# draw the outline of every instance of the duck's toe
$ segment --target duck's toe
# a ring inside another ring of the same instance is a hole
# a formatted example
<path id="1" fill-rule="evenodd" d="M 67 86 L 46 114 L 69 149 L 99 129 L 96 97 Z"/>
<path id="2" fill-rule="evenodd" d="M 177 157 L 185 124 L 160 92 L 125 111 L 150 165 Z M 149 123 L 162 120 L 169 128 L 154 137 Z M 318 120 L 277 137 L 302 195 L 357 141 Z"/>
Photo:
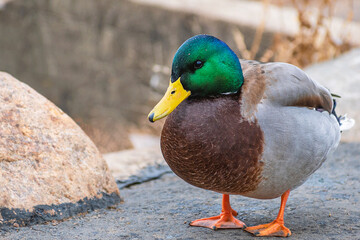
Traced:
<path id="1" fill-rule="evenodd" d="M 285 227 L 283 223 L 279 223 L 277 220 L 274 221 L 270 223 L 256 226 L 250 227 L 245 228 L 245 231 L 249 232 L 256 236 L 272 236 L 283 237 L 287 237 L 291 235 L 291 231 L 286 227 Z"/>
<path id="2" fill-rule="evenodd" d="M 191 222 L 190 224 L 191 226 L 206 227 L 214 230 L 221 229 L 227 229 L 242 228 L 246 227 L 245 223 L 235 218 L 232 213 L 225 213 L 223 212 L 218 216 L 207 218 L 199 219 Z"/>

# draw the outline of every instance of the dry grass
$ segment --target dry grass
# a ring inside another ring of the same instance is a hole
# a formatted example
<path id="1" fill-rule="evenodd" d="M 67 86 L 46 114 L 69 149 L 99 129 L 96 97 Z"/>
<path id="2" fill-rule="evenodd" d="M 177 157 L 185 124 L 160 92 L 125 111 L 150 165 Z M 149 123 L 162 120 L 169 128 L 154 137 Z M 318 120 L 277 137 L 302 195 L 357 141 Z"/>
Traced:
<path id="1" fill-rule="evenodd" d="M 275 61 L 287 62 L 300 67 L 304 67 L 313 63 L 331 59 L 347 51 L 352 47 L 345 34 L 346 24 L 352 20 L 353 15 L 352 0 L 348 1 L 344 1 L 344 6 L 348 8 L 348 16 L 343 27 L 344 33 L 341 39 L 334 40 L 330 31 L 331 21 L 333 17 L 334 4 L 337 0 L 320 0 L 316 1 L 304 0 L 274 0 L 269 3 L 275 2 L 278 6 L 282 2 L 292 6 L 296 9 L 299 22 L 299 32 L 294 36 L 289 36 L 278 33 L 274 34 L 272 46 L 266 50 L 259 60 L 264 62 Z M 251 48 L 249 49 L 245 46 L 244 38 L 240 31 L 234 30 L 234 37 L 238 48 L 244 58 L 249 59 L 253 59 L 257 53 L 259 48 L 264 30 L 266 15 L 266 10 L 270 0 L 263 0 L 264 10 L 263 21 L 257 29 Z M 309 21 L 314 15 L 314 9 L 321 9 L 315 16 L 315 20 Z"/>

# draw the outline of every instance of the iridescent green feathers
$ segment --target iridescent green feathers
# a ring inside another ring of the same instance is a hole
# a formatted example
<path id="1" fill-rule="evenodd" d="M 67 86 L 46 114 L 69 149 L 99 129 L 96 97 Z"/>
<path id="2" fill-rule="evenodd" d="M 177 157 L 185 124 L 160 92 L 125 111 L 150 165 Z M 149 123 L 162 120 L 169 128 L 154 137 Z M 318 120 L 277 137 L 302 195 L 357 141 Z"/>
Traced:
<path id="1" fill-rule="evenodd" d="M 174 57 L 172 68 L 171 81 L 173 82 L 179 79 L 186 90 L 191 91 L 191 96 L 211 96 L 238 92 L 244 80 L 241 66 L 238 58 L 234 52 L 222 41 L 212 36 L 204 35 L 198 35 L 189 39 L 181 45 Z"/>

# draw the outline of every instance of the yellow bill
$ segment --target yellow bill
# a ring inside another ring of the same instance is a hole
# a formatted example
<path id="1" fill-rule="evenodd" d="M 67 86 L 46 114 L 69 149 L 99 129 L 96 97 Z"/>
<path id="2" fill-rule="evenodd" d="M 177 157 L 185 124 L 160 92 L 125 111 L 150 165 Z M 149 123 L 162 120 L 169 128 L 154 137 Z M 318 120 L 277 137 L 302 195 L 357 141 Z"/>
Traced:
<path id="1" fill-rule="evenodd" d="M 174 82 L 170 82 L 169 86 L 165 94 L 161 100 L 160 101 L 149 114 L 148 117 L 150 122 L 153 122 L 160 119 L 165 117 L 171 113 L 177 106 L 191 94 L 191 92 L 184 89 L 180 81 L 180 77 Z"/>

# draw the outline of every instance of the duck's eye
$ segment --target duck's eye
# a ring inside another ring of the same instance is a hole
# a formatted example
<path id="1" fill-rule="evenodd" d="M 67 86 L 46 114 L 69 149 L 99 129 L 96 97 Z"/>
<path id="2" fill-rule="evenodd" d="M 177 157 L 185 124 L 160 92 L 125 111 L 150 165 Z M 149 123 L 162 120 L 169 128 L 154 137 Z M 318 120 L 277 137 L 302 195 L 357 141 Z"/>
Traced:
<path id="1" fill-rule="evenodd" d="M 203 62 L 199 60 L 198 60 L 194 62 L 194 68 L 197 69 L 201 68 L 203 66 Z"/>
<path id="2" fill-rule="evenodd" d="M 175 93 L 174 89 L 172 92 L 171 90 L 171 94 L 175 94 Z"/>

